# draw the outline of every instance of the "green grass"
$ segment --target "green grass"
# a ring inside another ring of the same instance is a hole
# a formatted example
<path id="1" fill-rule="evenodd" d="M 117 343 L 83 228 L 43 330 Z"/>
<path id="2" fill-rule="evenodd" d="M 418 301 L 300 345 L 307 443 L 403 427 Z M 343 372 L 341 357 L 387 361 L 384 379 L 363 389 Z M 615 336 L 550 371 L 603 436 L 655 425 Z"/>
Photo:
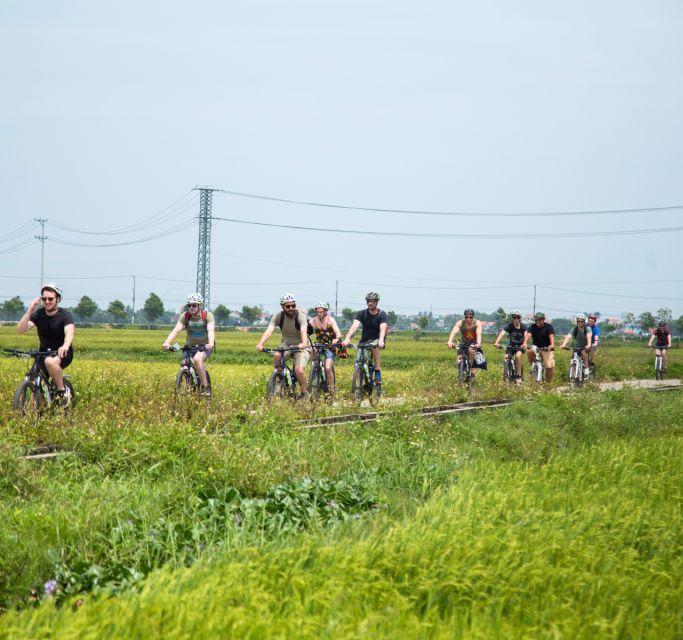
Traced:
<path id="1" fill-rule="evenodd" d="M 253 349 L 257 336 L 221 332 L 220 352 L 210 364 L 217 397 L 186 412 L 176 411 L 171 390 L 179 359 L 158 349 L 165 332 L 91 329 L 78 332 L 79 350 L 70 371 L 80 400 L 72 420 L 50 415 L 37 425 L 12 415 L 7 405 L 25 367 L 15 359 L 0 359 L 0 391 L 5 408 L 0 416 L 0 611 L 0 634 L 10 637 L 67 636 L 212 636 L 222 628 L 240 637 L 397 637 L 681 637 L 681 436 L 683 421 L 679 391 L 656 394 L 640 391 L 558 394 L 530 385 L 509 388 L 500 383 L 500 353 L 489 353 L 492 368 L 478 380 L 477 397 L 515 396 L 520 400 L 507 409 L 440 419 L 411 417 L 396 404 L 394 415 L 374 423 L 302 431 L 295 421 L 318 414 L 357 411 L 353 403 L 321 407 L 262 402 L 270 361 Z M 453 358 L 437 335 L 421 340 L 393 335 L 384 365 L 387 395 L 411 405 L 466 399 L 454 383 Z M 641 345 L 611 344 L 600 353 L 605 377 L 649 377 L 652 354 Z M 53 577 L 81 594 L 56 610 L 50 600 L 34 611 L 30 606 Z M 68 452 L 46 463 L 18 459 L 25 449 L 50 442 Z M 0 346 L 30 346 L 36 341 L 0 328 Z M 340 379 L 348 384 L 352 362 L 339 364 Z M 82 596 L 85 604 L 74 614 L 70 603 Z M 336 512 L 340 497 L 347 496 L 348 509 Z M 675 376 L 677 351 L 668 370 Z M 112 350 L 109 335 L 121 340 Z"/>

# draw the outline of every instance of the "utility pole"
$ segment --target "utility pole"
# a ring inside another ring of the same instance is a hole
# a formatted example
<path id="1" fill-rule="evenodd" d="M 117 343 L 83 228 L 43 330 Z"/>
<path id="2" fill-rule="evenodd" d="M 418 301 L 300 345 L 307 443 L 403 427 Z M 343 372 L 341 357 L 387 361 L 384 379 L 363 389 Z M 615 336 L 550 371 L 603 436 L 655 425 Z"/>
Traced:
<path id="1" fill-rule="evenodd" d="M 132 295 L 133 293 L 132 300 L 132 305 L 131 324 L 135 324 L 135 309 L 136 287 L 136 276 L 132 275 L 133 282 Z"/>
<path id="2" fill-rule="evenodd" d="M 41 227 L 41 231 L 40 235 L 36 235 L 35 238 L 41 241 L 41 259 L 40 282 L 40 286 L 44 285 L 44 252 L 45 240 L 48 238 L 45 234 L 45 224 L 47 221 L 47 219 L 39 218 L 34 218 L 34 220 L 40 223 Z"/>
<path id="3" fill-rule="evenodd" d="M 196 291 L 203 296 L 205 308 L 210 309 L 210 261 L 212 206 L 212 193 L 218 189 L 203 187 L 195 187 L 195 189 L 200 191 L 199 231 L 197 261 Z"/>
<path id="4" fill-rule="evenodd" d="M 335 290 L 335 318 L 338 317 L 338 279 L 334 282 L 336 283 Z"/>
<path id="5" fill-rule="evenodd" d="M 533 314 L 535 317 L 536 309 L 536 284 L 533 285 L 534 290 L 533 299 Z"/>

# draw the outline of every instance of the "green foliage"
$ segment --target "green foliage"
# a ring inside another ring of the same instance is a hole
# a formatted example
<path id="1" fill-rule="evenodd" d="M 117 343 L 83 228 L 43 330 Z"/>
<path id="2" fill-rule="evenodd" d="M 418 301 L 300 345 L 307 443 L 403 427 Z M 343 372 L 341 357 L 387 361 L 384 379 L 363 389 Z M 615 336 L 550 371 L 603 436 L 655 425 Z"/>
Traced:
<path id="1" fill-rule="evenodd" d="M 149 322 L 152 323 L 164 313 L 164 308 L 163 303 L 159 296 L 152 291 L 144 304 L 143 311 Z"/>
<path id="2" fill-rule="evenodd" d="M 657 324 L 655 317 L 649 312 L 644 312 L 639 315 L 638 320 L 638 325 L 643 332 L 646 332 L 653 328 Z"/>
<path id="3" fill-rule="evenodd" d="M 672 311 L 669 307 L 664 307 L 657 310 L 657 318 L 656 316 L 657 321 L 664 321 L 668 326 L 672 320 Z"/>
<path id="4" fill-rule="evenodd" d="M 219 325 L 223 325 L 227 321 L 230 316 L 230 310 L 224 304 L 218 304 L 213 311 L 214 316 L 216 321 Z"/>
<path id="5" fill-rule="evenodd" d="M 5 300 L 0 307 L 0 313 L 5 320 L 19 320 L 23 314 L 27 310 L 22 300 L 18 295 L 12 298 Z"/>
<path id="6" fill-rule="evenodd" d="M 241 310 L 240 314 L 243 320 L 248 323 L 251 324 L 257 320 L 262 312 L 261 308 L 257 306 L 252 306 L 244 305 Z"/>
<path id="7" fill-rule="evenodd" d="M 89 296 L 83 295 L 78 304 L 73 308 L 73 312 L 80 318 L 84 320 L 87 320 L 94 315 L 98 308 L 96 303 Z"/>
<path id="8" fill-rule="evenodd" d="M 121 322 L 125 319 L 127 315 L 127 311 L 122 301 L 118 300 L 113 300 L 109 305 L 107 311 L 113 318 L 115 322 Z"/>
<path id="9" fill-rule="evenodd" d="M 349 325 L 351 324 L 354 318 L 356 313 L 353 309 L 346 307 L 341 310 L 343 321 Z"/>

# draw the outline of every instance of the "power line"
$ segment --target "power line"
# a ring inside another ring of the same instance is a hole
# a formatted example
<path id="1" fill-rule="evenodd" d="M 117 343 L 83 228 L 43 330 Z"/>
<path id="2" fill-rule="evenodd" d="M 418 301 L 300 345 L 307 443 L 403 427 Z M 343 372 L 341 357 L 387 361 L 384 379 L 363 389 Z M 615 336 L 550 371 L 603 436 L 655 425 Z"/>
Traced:
<path id="1" fill-rule="evenodd" d="M 541 217 L 558 216 L 619 215 L 637 213 L 683 210 L 683 205 L 621 209 L 572 211 L 548 212 L 485 212 L 451 211 L 419 210 L 365 207 L 290 199 L 228 190 L 216 189 L 217 192 L 232 196 L 291 204 L 378 213 L 393 213 L 411 215 L 427 215 L 473 217 Z"/>
<path id="2" fill-rule="evenodd" d="M 683 227 L 675 227 L 632 230 L 598 231 L 551 233 L 486 234 L 421 233 L 382 231 L 371 231 L 344 229 L 337 229 L 292 225 L 277 224 L 218 217 L 214 217 L 213 220 L 264 227 L 332 233 L 343 234 L 413 238 L 436 239 L 527 239 L 560 238 L 599 237 L 626 235 L 637 235 L 659 233 L 667 233 L 683 231 Z"/>
<path id="3" fill-rule="evenodd" d="M 543 288 L 560 291 L 581 294 L 585 295 L 602 296 L 633 299 L 658 300 L 665 301 L 670 300 L 674 300 L 678 301 L 683 300 L 683 298 L 670 297 L 664 296 L 645 296 L 609 293 L 579 290 L 556 287 L 543 285 Z"/>
<path id="4" fill-rule="evenodd" d="M 79 247 L 102 248 L 125 246 L 143 243 L 151 241 L 186 230 L 194 226 L 195 222 L 193 221 L 184 222 L 164 232 L 152 235 L 144 238 L 122 242 L 114 243 L 80 243 L 67 240 L 60 238 L 50 237 L 50 241 L 66 245 Z"/>
<path id="5" fill-rule="evenodd" d="M 28 221 L 19 227 L 8 233 L 0 238 L 0 243 L 12 242 L 23 236 L 33 233 L 33 222 Z"/>

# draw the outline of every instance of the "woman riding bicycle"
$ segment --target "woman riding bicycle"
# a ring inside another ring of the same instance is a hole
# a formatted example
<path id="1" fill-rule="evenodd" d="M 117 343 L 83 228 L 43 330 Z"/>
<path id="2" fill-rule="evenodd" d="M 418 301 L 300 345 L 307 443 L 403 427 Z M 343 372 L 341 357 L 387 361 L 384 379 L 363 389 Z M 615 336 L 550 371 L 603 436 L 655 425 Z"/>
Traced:
<path id="1" fill-rule="evenodd" d="M 572 338 L 575 349 L 581 349 L 581 356 L 584 363 L 584 367 L 588 370 L 589 362 L 589 354 L 592 343 L 592 330 L 586 323 L 586 317 L 583 313 L 576 316 L 576 325 L 566 335 L 561 346 L 562 349 L 566 348 L 568 342 Z"/>
<path id="2" fill-rule="evenodd" d="M 654 341 L 656 340 L 656 344 L 655 346 L 657 355 L 662 355 L 663 361 L 663 371 L 666 372 L 667 368 L 667 351 L 671 346 L 672 339 L 670 330 L 668 329 L 665 321 L 660 321 L 657 328 L 652 333 L 648 343 L 648 347 L 651 347 Z"/>
<path id="3" fill-rule="evenodd" d="M 335 319 L 328 314 L 329 304 L 323 301 L 319 301 L 314 308 L 317 315 L 309 321 L 315 336 L 315 342 L 320 344 L 329 345 L 341 342 L 341 333 Z M 336 354 L 335 350 L 331 348 L 326 348 L 323 352 L 325 360 L 324 363 L 329 392 L 334 394 L 335 388 L 334 369 L 333 365 Z"/>

